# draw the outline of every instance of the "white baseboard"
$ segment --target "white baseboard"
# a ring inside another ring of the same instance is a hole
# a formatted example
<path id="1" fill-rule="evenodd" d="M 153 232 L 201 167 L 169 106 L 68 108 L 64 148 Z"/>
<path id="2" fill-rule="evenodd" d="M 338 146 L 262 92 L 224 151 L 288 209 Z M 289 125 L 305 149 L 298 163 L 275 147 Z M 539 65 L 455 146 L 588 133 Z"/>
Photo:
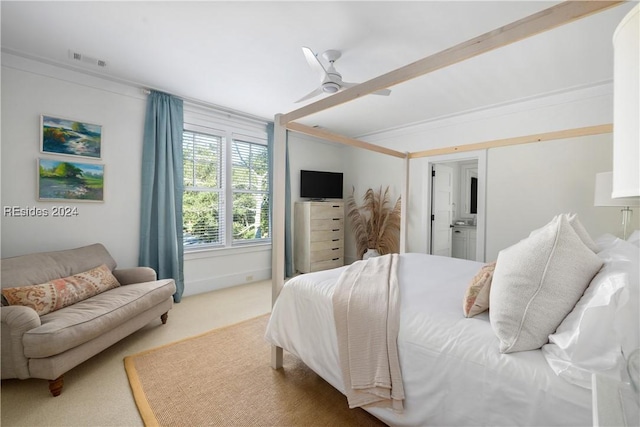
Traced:
<path id="1" fill-rule="evenodd" d="M 183 296 L 189 296 L 213 291 L 226 288 L 245 284 L 258 281 L 269 280 L 271 279 L 271 268 L 266 269 L 256 270 L 246 270 L 241 273 L 222 276 L 211 277 L 206 279 L 185 282 L 185 287 Z"/>

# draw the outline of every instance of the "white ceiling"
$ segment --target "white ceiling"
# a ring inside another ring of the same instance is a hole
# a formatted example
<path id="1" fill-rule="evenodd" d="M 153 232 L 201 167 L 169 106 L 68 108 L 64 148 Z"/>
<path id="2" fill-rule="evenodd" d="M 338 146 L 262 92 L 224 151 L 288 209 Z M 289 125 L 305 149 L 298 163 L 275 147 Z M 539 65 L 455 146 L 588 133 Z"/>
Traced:
<path id="1" fill-rule="evenodd" d="M 1 1 L 1 42 L 3 51 L 102 74 L 109 78 L 167 92 L 189 99 L 198 100 L 270 119 L 277 113 L 285 113 L 305 105 L 293 103 L 319 84 L 304 58 L 300 46 L 307 46 L 320 53 L 328 49 L 339 49 L 343 55 L 335 64 L 345 81 L 362 82 L 551 6 L 559 2 L 523 1 L 497 1 L 323 2 L 220 1 L 46 2 Z M 612 35 L 617 24 L 631 7 L 630 2 L 507 47 L 502 48 L 394 87 L 389 97 L 371 95 L 299 121 L 355 137 L 400 126 L 552 92 L 598 84 L 612 80 Z M 70 60 L 69 50 L 106 61 L 107 67 L 102 69 Z"/>

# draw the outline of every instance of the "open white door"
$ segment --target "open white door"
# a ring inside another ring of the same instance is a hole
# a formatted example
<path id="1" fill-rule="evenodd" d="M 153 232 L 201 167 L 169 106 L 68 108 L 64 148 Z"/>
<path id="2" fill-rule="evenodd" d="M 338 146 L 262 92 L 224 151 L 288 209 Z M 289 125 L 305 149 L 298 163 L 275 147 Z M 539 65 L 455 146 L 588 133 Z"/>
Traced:
<path id="1" fill-rule="evenodd" d="M 432 190 L 431 245 L 431 254 L 450 257 L 452 248 L 452 235 L 451 231 L 452 223 L 452 196 L 453 168 L 442 164 L 435 164 L 433 168 Z"/>

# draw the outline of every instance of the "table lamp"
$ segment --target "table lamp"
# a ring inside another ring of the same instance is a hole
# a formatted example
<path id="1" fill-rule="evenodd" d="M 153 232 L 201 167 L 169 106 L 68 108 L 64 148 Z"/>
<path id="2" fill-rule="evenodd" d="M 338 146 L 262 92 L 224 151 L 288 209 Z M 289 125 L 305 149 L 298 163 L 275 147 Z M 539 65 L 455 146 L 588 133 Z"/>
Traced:
<path id="1" fill-rule="evenodd" d="M 594 201 L 594 206 L 600 206 L 621 207 L 623 231 L 623 238 L 626 240 L 628 236 L 629 228 L 631 224 L 632 212 L 631 207 L 636 207 L 640 206 L 640 197 L 630 197 L 612 198 L 613 180 L 613 172 L 596 173 Z"/>

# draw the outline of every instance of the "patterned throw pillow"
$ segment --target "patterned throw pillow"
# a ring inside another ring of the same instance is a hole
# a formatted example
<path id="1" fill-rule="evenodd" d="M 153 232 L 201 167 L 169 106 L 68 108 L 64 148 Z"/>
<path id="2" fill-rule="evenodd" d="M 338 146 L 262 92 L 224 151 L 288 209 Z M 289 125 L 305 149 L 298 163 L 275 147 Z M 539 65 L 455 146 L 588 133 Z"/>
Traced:
<path id="1" fill-rule="evenodd" d="M 463 310 L 465 317 L 469 318 L 485 311 L 489 308 L 489 301 L 490 289 L 496 262 L 494 262 L 484 265 L 471 281 L 466 291 L 463 302 Z"/>
<path id="2" fill-rule="evenodd" d="M 20 305 L 33 308 L 40 316 L 73 304 L 113 288 L 121 286 L 105 264 L 91 270 L 72 276 L 53 280 L 44 284 L 24 286 L 2 289 L 2 294 L 10 305 Z"/>

